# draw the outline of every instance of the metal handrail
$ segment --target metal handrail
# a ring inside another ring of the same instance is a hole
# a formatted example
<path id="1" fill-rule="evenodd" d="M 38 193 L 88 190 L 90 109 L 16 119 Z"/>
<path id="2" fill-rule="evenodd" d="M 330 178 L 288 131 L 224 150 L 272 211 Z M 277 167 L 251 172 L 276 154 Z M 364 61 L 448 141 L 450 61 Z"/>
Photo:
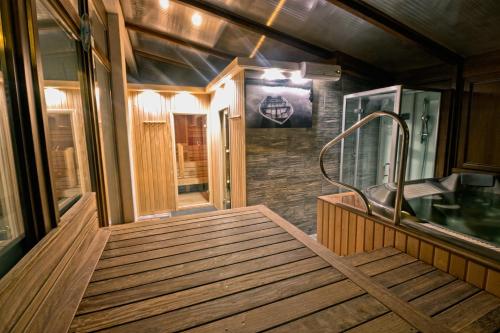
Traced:
<path id="1" fill-rule="evenodd" d="M 365 194 L 360 190 L 350 185 L 331 179 L 328 175 L 325 169 L 323 160 L 326 153 L 329 149 L 340 141 L 354 132 L 361 127 L 375 119 L 380 117 L 387 116 L 395 120 L 402 130 L 399 134 L 402 138 L 402 144 L 399 156 L 399 162 L 400 168 L 398 169 L 397 182 L 397 190 L 394 208 L 394 215 L 393 220 L 394 224 L 399 224 L 403 198 L 404 184 L 407 160 L 409 141 L 409 132 L 408 127 L 404 119 L 394 112 L 382 111 L 376 111 L 364 117 L 325 145 L 322 149 L 319 156 L 320 168 L 323 175 L 327 181 L 336 186 L 355 192 L 362 200 L 366 209 L 366 213 L 371 215 L 372 211 L 371 205 Z"/>

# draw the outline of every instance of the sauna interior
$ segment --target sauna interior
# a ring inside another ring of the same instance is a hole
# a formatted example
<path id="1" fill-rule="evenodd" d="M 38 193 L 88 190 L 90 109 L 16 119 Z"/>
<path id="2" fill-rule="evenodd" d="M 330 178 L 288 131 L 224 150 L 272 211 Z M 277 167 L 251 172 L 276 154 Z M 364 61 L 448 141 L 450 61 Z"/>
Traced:
<path id="1" fill-rule="evenodd" d="M 496 0 L 411 1 L 380 0 L 2 0 L 0 10 L 0 332 L 351 332 L 499 332 L 500 326 L 500 2 Z"/>

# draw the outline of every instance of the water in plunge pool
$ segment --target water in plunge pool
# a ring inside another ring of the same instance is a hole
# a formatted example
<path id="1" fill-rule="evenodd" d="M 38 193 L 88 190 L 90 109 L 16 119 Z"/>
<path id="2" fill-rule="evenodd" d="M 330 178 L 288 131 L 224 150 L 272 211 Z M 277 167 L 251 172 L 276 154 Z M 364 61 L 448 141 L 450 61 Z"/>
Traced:
<path id="1" fill-rule="evenodd" d="M 418 218 L 441 225 L 449 229 L 487 241 L 500 247 L 500 195 L 495 193 L 475 191 L 458 191 L 426 196 L 408 200 L 409 204 L 416 214 Z"/>

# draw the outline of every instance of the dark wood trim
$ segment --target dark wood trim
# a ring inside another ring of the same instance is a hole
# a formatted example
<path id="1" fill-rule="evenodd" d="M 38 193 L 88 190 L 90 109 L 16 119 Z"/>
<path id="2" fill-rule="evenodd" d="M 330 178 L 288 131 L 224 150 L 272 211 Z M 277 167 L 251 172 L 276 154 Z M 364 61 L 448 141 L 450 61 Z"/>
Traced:
<path id="1" fill-rule="evenodd" d="M 196 9 L 200 10 L 219 17 L 234 24 L 249 30 L 273 39 L 322 58 L 328 59 L 333 57 L 334 55 L 332 51 L 322 47 L 315 45 L 303 40 L 280 31 L 264 24 L 252 20 L 221 7 L 212 4 L 205 1 L 195 0 L 175 0 L 175 1 Z"/>
<path id="2" fill-rule="evenodd" d="M 185 47 L 195 49 L 199 51 L 225 59 L 234 59 L 236 56 L 206 46 L 198 43 L 186 40 L 165 32 L 157 30 L 141 25 L 130 22 L 125 22 L 125 27 L 130 30 L 145 34 Z"/>
<path id="3" fill-rule="evenodd" d="M 66 0 L 47 0 L 43 3 L 45 3 L 53 13 L 56 18 L 61 25 L 71 34 L 73 38 L 78 40 L 80 37 L 80 30 L 79 25 L 80 19 L 78 13 L 74 9 L 72 5 Z"/>
<path id="4" fill-rule="evenodd" d="M 419 46 L 430 54 L 448 63 L 456 64 L 464 60 L 459 54 L 458 54 L 446 47 L 420 33 L 406 25 L 396 20 L 383 12 L 361 0 L 327 0 L 331 3 L 336 6 L 345 10 L 351 14 L 362 19 L 395 36 L 412 42 Z"/>
<path id="5" fill-rule="evenodd" d="M 450 115 L 452 111 L 453 101 L 453 97 L 454 95 L 450 88 L 441 92 L 441 100 L 440 105 L 438 133 L 437 144 L 436 159 L 434 175 L 436 177 L 443 177 L 449 175 L 451 172 L 449 163 L 447 162 L 448 150 L 448 146 L 450 127 Z"/>
<path id="6" fill-rule="evenodd" d="M 158 55 L 142 50 L 134 49 L 134 54 L 135 52 L 136 56 L 140 56 L 160 62 L 177 66 L 185 68 L 192 69 L 192 67 L 187 64 L 187 63 L 173 59 Z"/>
<path id="7" fill-rule="evenodd" d="M 0 259 L 0 277 L 4 274 L 32 248 L 51 228 L 51 220 L 53 212 L 49 203 L 51 198 L 44 195 L 47 190 L 45 186 L 44 169 L 40 164 L 40 147 L 37 136 L 31 130 L 38 125 L 34 118 L 35 108 L 33 86 L 30 69 L 30 54 L 26 1 L 0 1 L 0 30 L 3 64 L 2 68 L 4 79 L 8 84 L 4 85 L 5 92 L 8 97 L 8 105 L 5 111 L 8 115 L 15 166 L 24 230 L 24 235 L 12 243 L 2 251 Z"/>
<path id="8" fill-rule="evenodd" d="M 470 57 L 465 59 L 464 66 L 464 78 L 471 78 L 473 77 L 487 74 L 498 73 L 500 74 L 500 50 L 490 52 L 483 54 Z"/>
<path id="9" fill-rule="evenodd" d="M 89 166 L 92 190 L 96 192 L 97 204 L 97 208 L 99 219 L 100 226 L 107 226 L 108 222 L 108 216 L 105 187 L 103 158 L 102 153 L 96 101 L 95 96 L 95 80 L 93 52 L 86 52 L 80 42 L 77 47 L 80 57 L 81 79 L 80 77 L 82 97 L 82 104 L 84 112 L 84 118 L 86 138 L 88 152 Z M 89 5 L 88 0 L 79 0 L 79 13 L 89 15 Z"/>
<path id="10" fill-rule="evenodd" d="M 415 87 L 428 88 L 449 89 L 454 88 L 453 83 L 453 79 L 455 75 L 454 70 L 454 66 L 446 64 L 437 65 L 401 72 L 394 74 L 394 80 L 393 84 L 411 85 Z"/>
<path id="11" fill-rule="evenodd" d="M 41 56 L 39 50 L 36 9 L 35 4 L 35 0 L 26 1 L 24 6 L 19 4 L 17 8 L 24 17 L 18 19 L 23 26 L 18 37 L 22 42 L 18 45 L 19 51 L 23 53 L 20 57 L 25 57 L 23 64 L 19 64 L 19 68 L 23 66 L 23 79 L 26 81 L 25 86 L 27 96 L 23 97 L 28 99 L 31 125 L 25 134 L 32 138 L 34 147 L 33 156 L 28 158 L 37 160 L 35 164 L 30 167 L 34 168 L 33 176 L 40 185 L 36 186 L 39 190 L 37 201 L 39 199 L 46 210 L 44 224 L 45 233 L 49 232 L 52 228 L 56 227 L 59 216 L 56 199 L 54 194 L 51 173 L 50 160 L 50 156 L 48 148 L 48 123 L 45 118 L 46 114 L 44 111 L 45 104 L 43 91 L 40 90 L 43 85 L 43 76 L 41 66 Z"/>
<path id="12" fill-rule="evenodd" d="M 464 95 L 464 77 L 463 79 L 464 68 L 463 63 L 456 64 L 454 81 L 455 85 L 455 90 L 454 92 L 452 109 L 449 122 L 449 126 L 450 130 L 448 134 L 449 136 L 448 145 L 447 164 L 445 169 L 448 173 L 455 167 L 457 166 L 458 157 L 459 141 L 461 118 L 462 106 Z"/>
<path id="13" fill-rule="evenodd" d="M 382 84 L 386 84 L 389 85 L 394 79 L 393 74 L 374 66 L 354 57 L 344 53 L 340 51 L 334 51 L 334 58 L 325 62 L 332 64 L 340 65 L 342 68 L 342 72 L 348 74 Z"/>

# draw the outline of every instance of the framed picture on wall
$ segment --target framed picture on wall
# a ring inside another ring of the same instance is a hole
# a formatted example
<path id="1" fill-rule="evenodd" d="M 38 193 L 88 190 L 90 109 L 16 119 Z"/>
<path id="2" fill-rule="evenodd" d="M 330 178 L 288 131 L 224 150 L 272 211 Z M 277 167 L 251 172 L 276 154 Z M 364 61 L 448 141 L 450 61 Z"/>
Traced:
<path id="1" fill-rule="evenodd" d="M 298 84 L 287 79 L 281 80 L 268 80 L 252 78 L 245 79 L 245 88 L 246 126 L 249 128 L 308 128 L 312 127 L 312 81 L 308 81 Z"/>

